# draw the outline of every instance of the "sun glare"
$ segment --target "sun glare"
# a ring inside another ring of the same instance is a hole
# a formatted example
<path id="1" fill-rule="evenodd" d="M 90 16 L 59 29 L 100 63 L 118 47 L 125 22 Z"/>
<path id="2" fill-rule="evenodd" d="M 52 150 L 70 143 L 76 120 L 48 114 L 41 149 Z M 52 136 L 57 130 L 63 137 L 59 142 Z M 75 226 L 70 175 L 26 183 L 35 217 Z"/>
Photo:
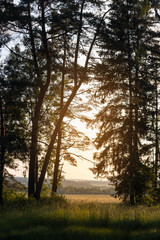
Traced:
<path id="1" fill-rule="evenodd" d="M 87 127 L 85 122 L 83 122 L 78 119 L 73 119 L 75 120 L 72 120 L 71 124 L 79 131 L 83 133 L 92 140 L 94 140 L 96 136 L 98 130 L 97 129 L 93 127 L 94 128 L 88 127 Z"/>

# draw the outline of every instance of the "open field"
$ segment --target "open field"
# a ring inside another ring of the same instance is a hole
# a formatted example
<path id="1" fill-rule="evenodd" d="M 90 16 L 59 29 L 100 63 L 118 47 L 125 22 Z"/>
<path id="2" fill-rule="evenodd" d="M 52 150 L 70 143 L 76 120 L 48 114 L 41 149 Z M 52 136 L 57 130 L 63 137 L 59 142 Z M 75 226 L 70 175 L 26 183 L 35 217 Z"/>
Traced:
<path id="1" fill-rule="evenodd" d="M 69 202 L 84 203 L 92 202 L 105 203 L 120 203 L 121 201 L 117 198 L 115 198 L 109 195 L 94 195 L 86 194 L 87 195 L 82 194 L 78 195 L 74 194 L 76 195 L 70 194 L 66 194 L 65 196 L 67 200 L 71 201 Z"/>
<path id="2" fill-rule="evenodd" d="M 33 200 L 21 199 L 7 203 L 7 204 L 0 208 L 0 240 L 12 240 L 14 239 L 19 240 L 46 240 L 100 240 L 156 240 L 160 240 L 160 207 L 135 206 L 133 207 L 125 205 L 121 203 L 90 201 L 85 201 L 86 195 L 84 200 L 80 202 L 76 200 L 72 201 L 75 196 L 71 196 L 73 197 L 71 201 L 66 201 L 63 197 L 52 199 L 43 199 L 38 203 Z"/>

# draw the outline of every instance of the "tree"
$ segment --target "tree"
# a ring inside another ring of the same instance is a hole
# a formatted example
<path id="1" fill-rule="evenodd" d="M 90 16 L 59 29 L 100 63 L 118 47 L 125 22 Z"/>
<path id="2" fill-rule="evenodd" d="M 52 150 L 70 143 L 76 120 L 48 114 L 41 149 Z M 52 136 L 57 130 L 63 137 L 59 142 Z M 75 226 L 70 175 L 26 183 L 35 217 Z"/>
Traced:
<path id="1" fill-rule="evenodd" d="M 99 91 L 99 95 L 105 105 L 97 116 L 97 122 L 99 125 L 100 131 L 96 139 L 97 148 L 102 149 L 95 157 L 99 162 L 93 171 L 103 175 L 110 171 L 110 178 L 116 187 L 116 191 L 126 199 L 130 197 L 131 204 L 134 204 L 136 199 L 140 198 L 140 192 L 144 191 L 144 186 L 148 187 L 145 181 L 141 187 L 137 184 L 137 180 L 144 174 L 144 171 L 149 171 L 153 173 L 151 167 L 151 161 L 152 157 L 150 152 L 153 145 L 147 141 L 147 137 L 150 127 L 149 122 L 152 108 L 148 107 L 154 88 L 152 81 L 148 76 L 146 70 L 149 65 L 148 57 L 150 53 L 145 42 L 151 43 L 151 38 L 149 34 L 150 18 L 148 15 L 149 3 L 138 1 L 129 1 L 123 2 L 112 1 L 111 6 L 111 10 L 108 23 L 102 34 L 103 41 L 99 43 L 104 50 L 99 53 L 102 58 L 102 64 L 98 64 L 97 68 L 98 78 L 101 84 Z M 106 99 L 106 104 L 103 100 Z"/>
<path id="2" fill-rule="evenodd" d="M 97 37 L 99 30 L 100 25 L 101 27 L 102 19 L 98 20 L 98 25 L 97 23 L 98 29 L 93 33 L 93 37 L 90 42 L 89 40 L 90 47 L 89 45 L 87 53 L 85 53 L 86 58 L 84 67 L 79 68 L 78 61 L 78 54 L 80 50 L 80 44 L 81 36 L 84 29 L 82 28 L 83 20 L 82 22 L 83 16 L 83 10 L 85 6 L 85 1 L 80 2 L 79 25 L 77 35 L 77 40 L 75 44 L 75 54 L 74 58 L 73 77 L 73 81 L 74 85 L 72 89 L 71 93 L 61 112 L 60 118 L 57 122 L 55 129 L 53 132 L 49 146 L 45 157 L 44 162 L 39 180 L 37 184 L 36 192 L 35 195 L 37 199 L 39 199 L 41 190 L 45 175 L 46 171 L 49 161 L 52 149 L 53 146 L 62 121 L 67 111 L 69 106 L 74 98 L 77 92 L 81 86 L 84 81 L 86 81 L 88 68 L 89 62 L 90 56 L 91 58 L 91 53 Z"/>
<path id="3" fill-rule="evenodd" d="M 106 15 L 100 17 L 94 14 L 92 7 L 98 11 L 99 11 L 102 4 L 101 1 L 92 2 L 81 1 L 55 1 L 54 4 L 50 1 L 31 1 L 29 2 L 24 0 L 16 7 L 19 11 L 17 19 L 12 21 L 8 21 L 8 29 L 13 32 L 16 32 L 22 39 L 23 46 L 28 52 L 27 59 L 31 54 L 32 58 L 29 61 L 32 65 L 33 72 L 35 77 L 31 78 L 31 83 L 33 80 L 34 90 L 34 94 L 35 100 L 33 104 L 32 127 L 31 133 L 29 173 L 29 180 L 28 195 L 31 196 L 35 195 L 37 199 L 39 199 L 41 190 L 45 175 L 53 150 L 53 146 L 56 140 L 63 119 L 67 112 L 69 107 L 77 92 L 80 88 L 83 82 L 87 82 L 89 79 L 89 70 L 91 66 L 89 62 L 99 31 Z M 43 110 L 47 105 L 47 95 L 52 87 L 53 95 L 56 99 L 56 85 L 58 84 L 56 76 L 61 72 L 60 68 L 62 65 L 58 63 L 63 59 L 64 54 L 59 47 L 64 45 L 64 37 L 66 34 L 69 40 L 68 47 L 68 54 L 67 59 L 70 59 L 70 66 L 67 74 L 68 84 L 68 88 L 69 98 L 64 102 L 59 119 L 55 122 L 55 126 L 43 164 L 43 156 L 40 161 L 43 165 L 39 180 L 37 181 L 38 152 L 39 148 L 38 143 L 43 132 L 42 126 Z M 85 58 L 85 63 L 83 67 L 79 62 L 79 59 L 82 54 Z M 23 50 L 20 49 L 21 52 L 17 54 L 22 57 Z M 88 24 L 93 27 L 89 29 Z"/>
<path id="4" fill-rule="evenodd" d="M 15 64 L 20 65 L 23 69 L 23 62 L 20 58 L 16 58 L 14 54 L 11 55 L 6 62 L 2 71 L 1 72 L 0 91 L 1 99 L 0 97 L 1 127 L 1 142 L 0 140 L 1 148 L 1 174 L 0 179 L 1 187 L 0 185 L 1 193 L 1 204 L 3 201 L 3 184 L 4 178 L 7 174 L 6 167 L 12 168 L 16 168 L 15 159 L 18 159 L 24 162 L 28 159 L 29 143 L 29 136 L 27 130 L 28 120 L 27 122 L 26 116 L 27 102 L 23 101 L 25 97 L 28 92 L 27 88 L 28 88 L 25 81 L 21 81 L 22 74 L 19 75 L 18 71 L 14 71 Z M 17 50 L 18 53 L 18 47 Z"/>
<path id="5" fill-rule="evenodd" d="M 11 120 L 16 121 L 16 119 L 20 117 L 20 113 L 18 109 L 16 107 L 16 114 L 12 114 L 11 119 L 8 119 L 6 116 L 6 111 L 12 107 L 13 102 L 11 100 L 11 104 L 6 101 L 9 95 L 7 95 L 8 91 L 10 88 L 6 84 L 3 73 L 2 69 L 1 68 L 0 87 L 0 111 L 1 133 L 0 150 L 1 154 L 0 167 L 0 202 L 2 205 L 3 201 L 3 184 L 5 172 L 5 166 L 10 164 L 9 158 L 12 158 L 14 154 L 15 156 L 15 150 L 16 152 L 17 148 L 13 149 L 9 146 L 10 142 L 12 145 L 14 133 L 19 139 L 24 137 L 20 136 L 18 137 L 17 132 L 21 130 L 17 128 L 17 126 L 12 129 L 12 135 L 7 125 L 10 121 Z M 0 28 L 1 32 L 0 41 L 0 48 L 2 48 L 11 39 L 11 35 L 8 31 L 8 29 L 10 22 L 15 21 L 19 18 L 18 17 L 20 9 L 15 7 L 15 6 L 12 1 L 6 1 L 1 0 L 0 13 Z M 21 146 L 20 148 L 17 152 L 17 156 L 21 150 Z M 24 146 L 24 152 L 26 149 L 23 144 L 19 144 Z M 12 93 L 11 96 L 13 96 Z"/>

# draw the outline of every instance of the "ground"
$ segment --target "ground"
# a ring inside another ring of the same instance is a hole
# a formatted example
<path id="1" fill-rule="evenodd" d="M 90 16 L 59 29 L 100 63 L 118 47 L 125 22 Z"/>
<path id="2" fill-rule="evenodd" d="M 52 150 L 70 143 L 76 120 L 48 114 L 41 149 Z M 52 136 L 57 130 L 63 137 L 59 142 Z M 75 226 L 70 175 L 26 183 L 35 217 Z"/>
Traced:
<path id="1" fill-rule="evenodd" d="M 158 206 L 153 207 L 141 206 L 133 206 L 125 205 L 117 199 L 109 196 L 95 195 L 67 195 L 66 198 L 56 196 L 52 199 L 48 198 L 44 198 L 38 203 L 33 199 L 28 200 L 23 198 L 21 198 L 10 201 L 0 208 L 0 240 L 37 240 L 98 240 L 160 240 L 160 207 Z"/>

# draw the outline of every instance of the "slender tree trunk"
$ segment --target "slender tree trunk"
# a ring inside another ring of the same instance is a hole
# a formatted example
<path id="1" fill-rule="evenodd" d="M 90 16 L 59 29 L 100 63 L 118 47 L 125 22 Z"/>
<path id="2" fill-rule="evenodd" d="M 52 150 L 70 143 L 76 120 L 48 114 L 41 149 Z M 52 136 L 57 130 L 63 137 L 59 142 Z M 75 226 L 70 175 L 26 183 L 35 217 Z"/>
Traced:
<path id="1" fill-rule="evenodd" d="M 37 167 L 38 163 L 37 150 L 38 137 L 39 127 L 40 114 L 44 99 L 45 95 L 50 83 L 51 79 L 51 63 L 50 58 L 46 33 L 45 26 L 45 15 L 44 4 L 44 0 L 42 0 L 41 3 L 41 16 L 42 36 L 42 41 L 45 54 L 45 56 L 47 63 L 47 76 L 46 83 L 42 86 L 41 76 L 38 64 L 34 40 L 34 36 L 32 27 L 32 23 L 30 9 L 30 5 L 28 2 L 28 7 L 29 27 L 30 38 L 31 44 L 33 57 L 35 70 L 37 77 L 37 86 L 40 86 L 40 92 L 37 99 L 34 114 L 32 128 L 32 132 L 31 149 L 30 154 L 29 173 L 28 192 L 28 196 L 34 196 L 36 187 L 37 177 Z"/>
<path id="2" fill-rule="evenodd" d="M 76 87 L 78 81 L 77 76 L 77 64 L 79 51 L 80 39 L 82 29 L 83 19 L 83 11 L 85 0 L 82 0 L 81 8 L 80 13 L 80 19 L 79 28 L 78 30 L 77 39 L 75 53 L 74 68 L 74 81 Z"/>
<path id="3" fill-rule="evenodd" d="M 44 161 L 41 172 L 38 183 L 37 183 L 35 196 L 37 200 L 39 200 L 41 191 L 45 176 L 46 172 L 49 162 L 52 151 L 56 138 L 57 135 L 60 129 L 62 121 L 68 109 L 68 108 L 76 94 L 82 83 L 81 81 L 74 89 L 68 100 L 63 108 L 61 115 L 58 121 L 57 122 L 56 126 L 51 138 L 50 143 L 48 147 L 47 153 L 46 153 Z"/>
<path id="4" fill-rule="evenodd" d="M 39 104 L 37 101 L 35 106 L 34 115 L 32 121 L 32 126 L 31 145 L 30 154 L 29 171 L 28 190 L 28 196 L 34 196 L 35 190 L 35 173 L 36 173 L 35 169 L 37 154 L 37 147 L 38 129 L 38 125 L 40 114 L 41 105 L 43 101 L 43 99 L 41 99 L 41 103 L 39 100 Z M 41 77 L 38 64 L 35 47 L 33 30 L 32 28 L 32 24 L 30 8 L 30 3 L 28 3 L 28 8 L 29 26 L 29 31 L 30 39 L 32 50 L 33 57 L 35 70 L 37 77 L 36 82 L 40 84 L 41 80 Z"/>
<path id="5" fill-rule="evenodd" d="M 55 193 L 56 193 L 57 189 L 58 180 L 58 176 L 60 160 L 61 141 L 62 136 L 61 125 L 58 133 L 58 141 L 57 146 L 56 157 L 53 176 L 52 190 L 52 194 Z M 63 108 L 64 89 L 65 74 L 66 60 L 66 36 L 65 34 L 64 43 L 64 49 L 63 62 L 62 79 L 61 90 L 61 94 L 60 111 L 60 115 Z"/>
<path id="6" fill-rule="evenodd" d="M 37 184 L 38 180 L 38 154 L 36 160 L 35 173 L 36 171 L 35 178 L 35 184 L 36 182 L 35 186 Z M 36 187 L 35 188 L 36 190 Z"/>
<path id="7" fill-rule="evenodd" d="M 28 191 L 28 196 L 31 197 L 29 196 L 34 196 L 35 190 L 35 185 L 36 181 L 35 183 L 36 170 L 35 165 L 36 167 L 37 148 L 38 131 L 38 122 L 39 118 L 36 118 L 36 116 L 34 116 L 32 128 L 32 132 L 31 149 L 30 155 L 29 170 L 29 174 Z"/>
<path id="8" fill-rule="evenodd" d="M 135 166 L 136 168 L 139 161 L 138 145 L 138 108 L 139 102 L 138 104 L 139 100 L 138 93 L 139 88 L 138 79 L 138 68 L 136 69 L 135 90 L 135 117 L 134 124 L 135 128 L 134 135 L 134 148 L 135 162 Z"/>
<path id="9" fill-rule="evenodd" d="M 5 134 L 4 119 L 3 109 L 2 102 L 2 98 L 0 95 L 0 112 L 1 128 L 1 146 L 0 144 L 1 149 L 0 150 L 1 150 L 0 155 L 1 153 L 0 158 L 0 204 L 3 204 L 3 184 L 4 172 L 4 168 L 5 152 Z"/>
<path id="10" fill-rule="evenodd" d="M 134 160 L 133 167 L 133 172 L 134 176 L 133 181 L 135 182 L 135 179 L 134 179 L 137 173 L 137 171 L 139 167 L 139 158 L 138 141 L 138 130 L 139 132 L 138 125 L 138 121 L 139 115 L 138 117 L 139 101 L 139 82 L 138 71 L 139 73 L 138 61 L 136 64 L 136 71 L 135 80 L 134 97 L 135 100 L 133 101 L 135 102 L 134 107 L 135 114 L 134 118 L 135 116 L 134 123 L 134 131 L 133 148 L 134 155 L 133 162 Z M 136 199 L 134 199 L 133 205 L 134 203 Z M 138 50 L 138 45 L 137 48 Z M 135 183 L 133 184 L 135 185 Z"/>
<path id="11" fill-rule="evenodd" d="M 159 144 L 158 129 L 158 90 L 157 75 L 155 81 L 156 93 L 156 109 L 155 124 L 155 187 L 157 188 L 158 170 L 158 166 L 159 156 Z"/>
<path id="12" fill-rule="evenodd" d="M 129 171 L 130 177 L 130 202 L 133 206 L 134 204 L 134 194 L 135 196 L 134 189 L 134 169 L 133 148 L 133 111 L 132 94 L 132 86 L 131 71 L 130 73 L 131 69 L 129 66 L 129 158 L 130 167 Z M 129 57 L 129 64 L 130 66 L 130 55 Z"/>
<path id="13" fill-rule="evenodd" d="M 53 180 L 52 187 L 52 194 L 56 193 L 57 189 L 58 179 L 59 166 L 60 162 L 60 157 L 61 141 L 61 130 L 59 130 L 58 136 L 58 140 L 56 154 L 56 158 L 54 168 Z"/>
<path id="14" fill-rule="evenodd" d="M 131 69 L 132 71 L 131 62 L 131 57 L 130 34 L 129 29 L 127 29 L 128 45 L 128 70 L 129 88 L 129 174 L 130 174 L 129 178 L 130 178 L 129 182 L 129 186 L 130 202 L 133 206 L 134 204 L 135 199 L 134 194 L 134 179 L 133 181 L 134 176 L 133 169 L 134 165 L 133 158 L 133 103 L 132 98 L 133 98 L 132 82 Z M 128 17 L 128 23 L 129 21 L 129 15 Z"/>

